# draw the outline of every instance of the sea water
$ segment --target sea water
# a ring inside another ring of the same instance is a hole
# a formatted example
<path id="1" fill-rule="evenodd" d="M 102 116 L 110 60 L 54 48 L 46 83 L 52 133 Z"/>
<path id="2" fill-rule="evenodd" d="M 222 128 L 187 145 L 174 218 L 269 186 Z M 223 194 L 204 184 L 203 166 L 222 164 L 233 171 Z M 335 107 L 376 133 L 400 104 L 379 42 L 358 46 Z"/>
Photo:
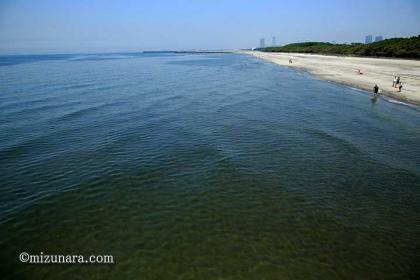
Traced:
<path id="1" fill-rule="evenodd" d="M 310 279 L 412 277 L 418 274 L 420 234 L 420 109 L 380 100 L 372 105 L 368 93 L 316 79 L 307 74 L 240 54 L 121 54 L 0 56 L 0 253 L 2 278 L 55 279 Z M 50 254 L 113 255 L 115 263 L 111 265 L 46 265 L 21 263 L 18 258 L 21 252 Z"/>

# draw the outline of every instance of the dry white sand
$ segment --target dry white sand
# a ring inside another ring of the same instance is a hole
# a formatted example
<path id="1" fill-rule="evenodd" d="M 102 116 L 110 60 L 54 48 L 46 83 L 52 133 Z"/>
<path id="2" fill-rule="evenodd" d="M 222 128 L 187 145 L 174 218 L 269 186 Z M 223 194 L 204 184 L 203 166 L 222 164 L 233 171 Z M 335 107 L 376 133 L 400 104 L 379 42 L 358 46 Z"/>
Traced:
<path id="1" fill-rule="evenodd" d="M 270 53 L 254 51 L 244 51 L 241 53 L 247 53 L 274 63 L 290 67 L 296 67 L 304 70 L 323 79 L 348 85 L 370 91 L 373 91 L 374 84 L 377 84 L 382 94 L 396 99 L 418 105 L 420 105 L 420 61 L 416 60 L 369 58 L 304 54 L 290 53 Z M 400 76 L 403 86 L 401 93 L 391 86 L 395 76 Z M 356 73 L 359 68 L 363 75 Z M 291 58 L 292 64 L 288 63 Z"/>

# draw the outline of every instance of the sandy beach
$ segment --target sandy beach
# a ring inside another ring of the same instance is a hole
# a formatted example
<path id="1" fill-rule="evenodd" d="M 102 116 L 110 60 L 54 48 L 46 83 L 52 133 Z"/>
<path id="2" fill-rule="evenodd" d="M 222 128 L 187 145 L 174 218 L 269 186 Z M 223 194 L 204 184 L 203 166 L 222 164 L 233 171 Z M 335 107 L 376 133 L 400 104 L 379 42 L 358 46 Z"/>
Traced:
<path id="1" fill-rule="evenodd" d="M 369 91 L 372 91 L 375 84 L 377 84 L 382 94 L 398 100 L 413 104 L 420 105 L 420 61 L 412 60 L 394 59 L 372 58 L 348 57 L 290 53 L 268 53 L 256 51 L 245 51 L 245 53 L 255 56 L 280 65 L 299 68 L 304 70 L 322 79 L 348 85 Z M 400 76 L 403 84 L 402 92 L 398 92 L 396 88 L 392 87 L 392 83 L 395 75 Z M 364 74 L 361 75 L 357 73 L 358 69 Z M 293 63 L 288 63 L 290 58 Z"/>

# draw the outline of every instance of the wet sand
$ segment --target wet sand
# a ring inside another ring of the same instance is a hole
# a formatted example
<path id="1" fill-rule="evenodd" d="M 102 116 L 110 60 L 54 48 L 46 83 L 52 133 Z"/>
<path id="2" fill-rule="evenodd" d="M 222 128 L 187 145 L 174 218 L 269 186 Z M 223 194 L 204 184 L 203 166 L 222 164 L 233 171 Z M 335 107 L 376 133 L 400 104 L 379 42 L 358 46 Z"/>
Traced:
<path id="1" fill-rule="evenodd" d="M 416 60 L 391 59 L 379 58 L 368 58 L 337 56 L 331 56 L 307 54 L 287 53 L 269 53 L 254 51 L 244 51 L 241 53 L 246 53 L 269 61 L 280 65 L 299 68 L 304 70 L 322 79 L 340 83 L 366 90 L 371 92 L 375 84 L 377 84 L 382 94 L 398 100 L 413 104 L 420 105 L 420 61 Z M 396 88 L 392 87 L 392 83 L 395 75 L 400 76 L 403 84 L 402 92 L 398 92 Z M 364 74 L 361 75 L 357 73 L 358 69 Z M 293 63 L 288 63 L 290 58 Z"/>

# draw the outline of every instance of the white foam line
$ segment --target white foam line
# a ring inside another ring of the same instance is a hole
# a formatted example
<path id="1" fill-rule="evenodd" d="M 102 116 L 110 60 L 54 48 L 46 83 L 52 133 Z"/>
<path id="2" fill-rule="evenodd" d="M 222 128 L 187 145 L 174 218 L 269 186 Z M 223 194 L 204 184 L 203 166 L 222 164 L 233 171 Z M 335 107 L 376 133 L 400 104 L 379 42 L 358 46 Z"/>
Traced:
<path id="1" fill-rule="evenodd" d="M 420 109 L 419 106 L 418 106 L 411 104 L 400 101 L 390 98 L 383 98 L 387 101 L 391 103 L 396 104 L 407 106 L 411 108 Z"/>

